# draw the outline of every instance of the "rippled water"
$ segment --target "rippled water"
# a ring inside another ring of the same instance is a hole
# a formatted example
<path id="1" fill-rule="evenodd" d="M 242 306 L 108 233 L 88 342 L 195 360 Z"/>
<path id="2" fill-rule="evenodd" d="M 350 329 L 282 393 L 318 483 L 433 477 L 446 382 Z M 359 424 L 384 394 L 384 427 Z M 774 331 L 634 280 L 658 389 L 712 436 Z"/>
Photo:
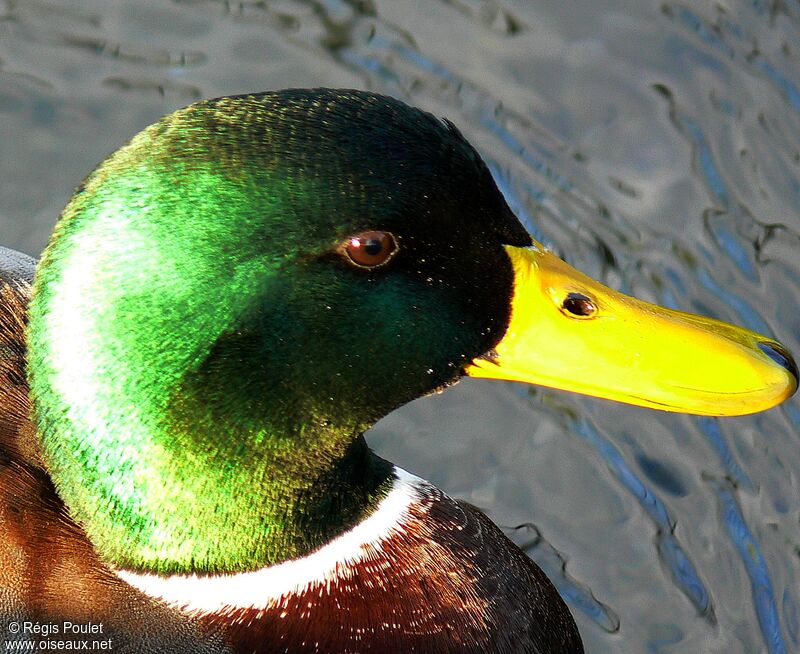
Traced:
<path id="1" fill-rule="evenodd" d="M 486 157 L 513 207 L 535 235 L 589 274 L 645 299 L 714 316 L 776 336 L 798 354 L 800 344 L 800 3 L 733 0 L 718 2 L 459 0 L 400 1 L 0 0 L 0 241 L 36 255 L 76 183 L 102 158 L 155 118 L 197 98 L 291 86 L 361 87 L 388 93 L 454 120 Z M 445 394 L 419 400 L 384 419 L 369 435 L 378 452 L 483 508 L 545 568 L 572 606 L 589 652 L 794 652 L 798 647 L 800 410 L 798 398 L 759 416 L 720 420 L 664 414 L 520 385 L 468 380 Z"/>

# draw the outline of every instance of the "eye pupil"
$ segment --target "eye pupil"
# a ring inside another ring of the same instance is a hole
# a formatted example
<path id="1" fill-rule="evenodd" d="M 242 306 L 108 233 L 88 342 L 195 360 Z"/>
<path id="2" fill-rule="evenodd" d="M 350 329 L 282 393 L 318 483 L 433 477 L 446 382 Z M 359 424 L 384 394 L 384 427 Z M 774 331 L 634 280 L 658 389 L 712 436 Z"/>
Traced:
<path id="1" fill-rule="evenodd" d="M 392 233 L 381 231 L 368 231 L 349 237 L 339 248 L 339 252 L 344 255 L 349 262 L 361 268 L 376 268 L 388 262 L 398 249 L 397 243 Z"/>
<path id="2" fill-rule="evenodd" d="M 383 249 L 383 245 L 380 240 L 374 239 L 370 239 L 363 242 L 361 246 L 368 255 L 375 256 L 379 255 Z"/>
<path id="3" fill-rule="evenodd" d="M 597 310 L 595 305 L 590 298 L 583 294 L 575 292 L 570 292 L 562 303 L 562 308 L 567 312 L 573 315 L 581 317 L 588 317 L 593 315 Z"/>

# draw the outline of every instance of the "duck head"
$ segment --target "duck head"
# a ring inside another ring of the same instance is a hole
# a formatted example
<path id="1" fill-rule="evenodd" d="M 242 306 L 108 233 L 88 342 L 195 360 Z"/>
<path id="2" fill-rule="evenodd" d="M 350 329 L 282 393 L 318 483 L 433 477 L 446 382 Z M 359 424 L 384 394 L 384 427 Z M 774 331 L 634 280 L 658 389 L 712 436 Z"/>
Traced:
<path id="1" fill-rule="evenodd" d="M 395 407 L 470 375 L 531 382 L 662 409 L 710 414 L 738 414 L 765 409 L 788 397 L 796 387 L 796 367 L 776 341 L 717 321 L 666 310 L 621 295 L 581 275 L 531 239 L 509 209 L 482 160 L 454 126 L 393 99 L 359 91 L 291 90 L 203 101 L 178 111 L 147 128 L 103 163 L 84 182 L 65 209 L 38 268 L 30 310 L 29 375 L 40 440 L 57 489 L 107 561 L 124 568 L 168 572 L 249 570 L 308 552 L 362 518 L 386 490 L 391 467 L 368 451 L 361 432 Z"/>

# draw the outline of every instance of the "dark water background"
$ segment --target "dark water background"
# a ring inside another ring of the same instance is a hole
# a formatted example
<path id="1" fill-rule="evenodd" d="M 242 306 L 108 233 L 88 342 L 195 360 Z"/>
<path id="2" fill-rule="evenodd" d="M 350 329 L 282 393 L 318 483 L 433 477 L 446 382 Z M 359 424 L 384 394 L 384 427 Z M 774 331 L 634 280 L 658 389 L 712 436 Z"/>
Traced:
<path id="1" fill-rule="evenodd" d="M 76 183 L 105 156 L 160 115 L 202 97 L 292 86 L 360 87 L 391 94 L 453 120 L 486 157 L 512 205 L 536 236 L 588 273 L 644 299 L 746 325 L 779 338 L 797 354 L 800 346 L 800 2 L 745 0 L 666 2 L 647 0 L 428 0 L 424 1 L 0 0 L 0 242 L 36 255 Z M 392 414 L 373 429 L 369 440 L 381 454 L 483 508 L 514 537 L 542 565 L 571 604 L 589 652 L 650 653 L 662 652 L 775 653 L 800 651 L 799 400 L 753 417 L 718 420 L 672 415 L 502 382 L 466 381 L 443 395 L 422 399 Z"/>

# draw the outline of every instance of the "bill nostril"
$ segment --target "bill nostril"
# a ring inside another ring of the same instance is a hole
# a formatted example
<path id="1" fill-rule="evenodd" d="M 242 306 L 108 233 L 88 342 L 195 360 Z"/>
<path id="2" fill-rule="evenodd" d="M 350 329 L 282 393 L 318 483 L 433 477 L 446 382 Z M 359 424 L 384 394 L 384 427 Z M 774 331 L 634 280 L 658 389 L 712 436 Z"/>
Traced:
<path id="1" fill-rule="evenodd" d="M 590 297 L 578 292 L 570 292 L 563 301 L 561 307 L 562 311 L 576 317 L 585 318 L 593 317 L 597 310 L 595 303 Z"/>
<path id="2" fill-rule="evenodd" d="M 798 370 L 797 365 L 789 352 L 784 347 L 777 343 L 773 342 L 758 342 L 759 349 L 774 361 L 780 365 L 785 369 L 792 374 L 797 383 L 798 378 Z"/>

